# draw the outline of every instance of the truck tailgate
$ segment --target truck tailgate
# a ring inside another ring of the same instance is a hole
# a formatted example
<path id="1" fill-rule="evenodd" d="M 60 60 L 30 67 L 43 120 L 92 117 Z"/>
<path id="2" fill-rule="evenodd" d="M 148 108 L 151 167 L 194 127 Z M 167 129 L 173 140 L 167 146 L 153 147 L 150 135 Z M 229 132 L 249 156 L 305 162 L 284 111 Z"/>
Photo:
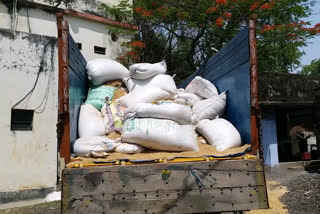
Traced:
<path id="1" fill-rule="evenodd" d="M 268 208 L 268 206 L 262 160 L 227 160 L 225 161 L 218 161 L 174 163 L 132 165 L 66 169 L 63 174 L 63 196 L 62 201 L 64 213 L 197 213 L 227 211 L 235 211 Z"/>

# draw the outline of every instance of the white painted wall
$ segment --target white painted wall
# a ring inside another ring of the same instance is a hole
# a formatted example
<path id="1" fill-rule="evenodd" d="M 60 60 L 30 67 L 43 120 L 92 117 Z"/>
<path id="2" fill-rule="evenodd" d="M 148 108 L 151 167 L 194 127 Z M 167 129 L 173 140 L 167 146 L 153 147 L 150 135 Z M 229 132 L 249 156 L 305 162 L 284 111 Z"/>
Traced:
<path id="1" fill-rule="evenodd" d="M 39 9 L 29 8 L 21 8 L 18 12 L 15 26 L 11 24 L 14 23 L 14 19 L 12 18 L 11 14 L 8 13 L 8 9 L 5 5 L 0 2 L 0 28 L 13 30 L 48 36 L 57 37 L 57 33 L 56 14 L 50 13 Z"/>
<path id="2" fill-rule="evenodd" d="M 65 16 L 69 23 L 71 35 L 77 43 L 82 43 L 82 53 L 87 60 L 90 60 L 100 58 L 108 58 L 115 59 L 123 53 L 125 49 L 121 45 L 122 42 L 126 42 L 130 40 L 131 36 L 121 36 L 117 42 L 113 42 L 107 28 L 109 27 L 104 24 L 71 16 Z M 15 29 L 18 31 L 48 36 L 57 37 L 56 15 L 39 9 L 28 8 L 22 8 L 18 13 Z M 12 20 L 11 16 L 8 12 L 8 8 L 4 5 L 0 3 L 0 28 L 7 29 L 12 29 Z M 94 54 L 94 46 L 97 46 L 106 48 L 106 55 Z"/>
<path id="3" fill-rule="evenodd" d="M 106 58 L 115 59 L 123 53 L 124 49 L 121 45 L 122 42 L 126 42 L 130 40 L 130 36 L 121 36 L 117 42 L 113 42 L 109 33 L 108 34 L 107 26 L 103 24 L 82 19 L 76 17 L 68 16 L 64 16 L 68 20 L 70 33 L 77 44 L 78 43 L 82 43 L 82 49 L 81 51 L 87 61 L 99 58 Z M 102 47 L 106 48 L 106 55 L 94 54 L 94 46 Z"/>
<path id="4" fill-rule="evenodd" d="M 1 138 L 0 161 L 0 192 L 5 192 L 50 187 L 54 187 L 56 183 L 57 173 L 57 137 L 56 130 L 58 102 L 58 67 L 57 44 L 56 38 L 51 38 L 53 43 L 48 43 L 48 39 L 42 36 L 31 36 L 25 33 L 16 33 L 14 37 L 12 33 L 0 30 L 0 71 L 1 75 L 0 86 L 0 98 L 1 102 L 0 111 L 0 134 Z M 15 108 L 24 109 L 35 110 L 32 131 L 10 131 L 11 115 L 11 108 L 33 88 L 41 63 L 44 69 L 40 75 L 38 82 L 32 94 L 19 105 Z M 47 43 L 47 49 L 44 47 Z"/>

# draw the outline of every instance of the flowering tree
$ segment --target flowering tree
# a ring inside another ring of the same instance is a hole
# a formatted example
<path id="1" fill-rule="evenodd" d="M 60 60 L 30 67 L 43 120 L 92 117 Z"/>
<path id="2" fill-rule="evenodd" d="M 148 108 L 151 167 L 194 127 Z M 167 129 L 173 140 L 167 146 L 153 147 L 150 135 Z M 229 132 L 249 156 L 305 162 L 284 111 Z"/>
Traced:
<path id="1" fill-rule="evenodd" d="M 320 59 L 315 59 L 309 64 L 311 65 L 307 65 L 302 68 L 301 74 L 308 75 L 316 75 L 320 76 Z"/>
<path id="2" fill-rule="evenodd" d="M 320 34 L 320 26 L 318 25 L 311 27 L 306 22 L 301 22 L 301 18 L 308 16 L 313 1 L 307 0 L 186 0 L 182 1 L 166 0 L 159 1 L 149 0 L 135 0 L 133 8 L 128 8 L 128 10 L 122 10 L 122 13 L 132 17 L 132 22 L 138 26 L 139 30 L 135 38 L 146 46 L 138 47 L 139 51 L 134 52 L 137 56 L 130 51 L 121 58 L 124 59 L 131 54 L 131 62 L 139 61 L 144 62 L 155 62 L 166 59 L 170 73 L 176 73 L 179 80 L 183 79 L 191 73 L 207 58 L 213 55 L 238 32 L 245 26 L 252 14 L 258 14 L 259 20 L 257 24 L 258 32 L 257 42 L 259 65 L 259 70 L 264 71 L 276 71 L 287 72 L 293 70 L 299 63 L 299 59 L 303 53 L 298 48 L 305 45 L 308 39 Z M 133 15 L 130 9 L 133 10 Z"/>

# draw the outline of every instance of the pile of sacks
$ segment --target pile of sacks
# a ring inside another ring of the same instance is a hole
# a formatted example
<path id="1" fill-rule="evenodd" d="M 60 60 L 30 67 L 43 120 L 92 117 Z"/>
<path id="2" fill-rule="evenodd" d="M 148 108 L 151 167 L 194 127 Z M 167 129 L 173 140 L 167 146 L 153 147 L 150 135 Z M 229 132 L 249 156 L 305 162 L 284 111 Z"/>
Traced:
<path id="1" fill-rule="evenodd" d="M 167 67 L 165 61 L 153 64 L 147 63 L 140 63 L 131 65 L 129 70 L 118 62 L 107 59 L 99 59 L 88 62 L 87 67 L 88 78 L 91 83 L 86 102 L 81 107 L 78 128 L 80 138 L 73 144 L 73 152 L 77 155 L 99 157 L 106 156 L 109 152 L 132 153 L 139 153 L 146 149 L 166 151 L 199 151 L 198 134 L 202 135 L 206 141 L 220 151 L 240 146 L 241 142 L 240 134 L 232 124 L 226 120 L 221 118 L 225 109 L 227 96 L 226 92 L 219 94 L 217 88 L 209 81 L 199 76 L 195 77 L 185 89 L 177 89 L 174 79 L 170 75 L 166 75 Z"/>

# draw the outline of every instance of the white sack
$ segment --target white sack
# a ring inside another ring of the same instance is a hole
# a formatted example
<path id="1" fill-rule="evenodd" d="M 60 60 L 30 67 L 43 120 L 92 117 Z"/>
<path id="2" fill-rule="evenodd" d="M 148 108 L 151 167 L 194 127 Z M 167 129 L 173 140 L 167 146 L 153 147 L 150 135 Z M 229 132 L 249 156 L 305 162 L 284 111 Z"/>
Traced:
<path id="1" fill-rule="evenodd" d="M 117 147 L 115 151 L 119 153 L 132 154 L 136 153 L 140 153 L 144 151 L 145 149 L 145 148 L 141 146 L 136 144 L 122 143 L 118 146 Z"/>
<path id="2" fill-rule="evenodd" d="M 76 140 L 73 146 L 73 153 L 80 156 L 85 155 L 91 152 L 113 152 L 120 143 L 119 140 L 114 140 L 110 139 L 105 136 L 94 136 L 92 137 L 86 137 L 80 138 Z"/>
<path id="3" fill-rule="evenodd" d="M 78 130 L 79 136 L 80 138 L 85 137 L 97 136 L 101 136 L 105 135 L 105 129 L 101 113 L 95 107 L 90 104 L 83 104 L 85 105 L 81 105 L 79 118 L 78 125 Z"/>
<path id="4" fill-rule="evenodd" d="M 89 61 L 87 64 L 87 70 L 88 78 L 94 86 L 95 85 L 99 85 L 103 83 L 108 81 L 122 79 L 129 76 L 129 70 L 121 64 L 113 60 L 109 59 L 94 59 L 96 60 Z"/>
<path id="5" fill-rule="evenodd" d="M 174 121 L 161 119 L 145 118 L 143 119 L 137 118 L 126 120 L 124 125 L 122 134 L 121 136 L 122 142 L 126 142 L 138 144 L 142 146 L 150 149 L 166 151 L 199 151 L 199 147 L 197 141 L 197 136 L 192 125 L 180 125 Z"/>
<path id="6" fill-rule="evenodd" d="M 176 94 L 185 93 L 185 89 L 183 88 L 178 88 L 180 89 L 176 89 Z"/>
<path id="7" fill-rule="evenodd" d="M 171 98 L 171 94 L 168 92 L 159 88 L 153 87 L 145 87 L 147 88 L 143 88 L 135 90 L 132 92 L 116 100 L 118 102 L 122 105 L 126 107 L 139 103 L 151 103 L 155 101 L 165 99 L 169 99 Z"/>
<path id="8" fill-rule="evenodd" d="M 200 120 L 207 119 L 214 119 L 223 115 L 226 105 L 226 93 L 224 92 L 219 95 L 214 95 L 208 99 L 202 100 L 196 103 L 195 104 L 192 108 L 192 122 L 193 124 L 197 124 Z"/>
<path id="9" fill-rule="evenodd" d="M 175 94 L 177 89 L 176 90 L 176 85 L 173 79 L 170 75 L 164 75 L 160 74 L 148 79 L 143 80 L 139 80 L 130 78 L 127 78 L 123 79 L 124 84 L 126 85 L 130 93 L 131 92 L 142 88 L 149 87 L 156 87 L 164 90 L 169 92 L 173 94 Z"/>
<path id="10" fill-rule="evenodd" d="M 134 79 L 147 79 L 159 74 L 165 74 L 167 70 L 167 66 L 165 61 L 160 61 L 162 62 L 152 64 L 150 63 L 138 63 L 134 64 L 129 67 L 130 71 L 130 77 Z"/>
<path id="11" fill-rule="evenodd" d="M 210 120 L 206 119 L 199 122 L 196 128 L 196 129 L 200 134 L 204 136 L 207 141 L 219 151 L 221 151 L 232 148 L 239 147 L 241 146 L 241 137 L 239 133 L 235 127 L 229 122 L 224 119 L 220 118 L 218 119 Z"/>
<path id="12" fill-rule="evenodd" d="M 155 118 L 172 120 L 180 124 L 180 125 L 184 125 L 191 124 L 191 120 L 192 112 L 190 107 L 178 104 L 172 103 L 158 105 L 154 104 L 146 103 L 140 103 L 133 105 L 126 109 L 124 113 L 125 113 L 124 120 L 126 120 L 129 118 L 135 117 L 140 118 Z"/>
<path id="13" fill-rule="evenodd" d="M 204 98 L 208 98 L 214 95 L 218 95 L 218 91 L 216 87 L 209 81 L 199 76 L 196 76 L 188 85 L 185 90 L 185 92 L 189 93 L 193 93 L 198 95 Z"/>
<path id="14" fill-rule="evenodd" d="M 195 94 L 191 93 L 180 93 L 178 94 L 173 97 L 173 101 L 176 103 L 180 104 L 193 106 L 196 102 L 203 100 L 203 98 Z"/>

